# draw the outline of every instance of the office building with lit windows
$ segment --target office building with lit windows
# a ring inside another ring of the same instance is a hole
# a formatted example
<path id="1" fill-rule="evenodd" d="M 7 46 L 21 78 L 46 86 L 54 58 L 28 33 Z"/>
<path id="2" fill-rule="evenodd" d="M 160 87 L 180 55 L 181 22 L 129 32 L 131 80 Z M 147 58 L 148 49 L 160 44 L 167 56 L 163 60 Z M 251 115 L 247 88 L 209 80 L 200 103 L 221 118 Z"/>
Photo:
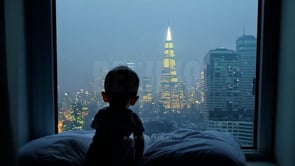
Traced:
<path id="1" fill-rule="evenodd" d="M 239 55 L 233 50 L 222 48 L 216 48 L 218 49 L 210 50 L 205 57 L 206 68 L 205 75 L 205 102 L 206 108 L 209 113 L 209 119 L 224 120 L 236 119 L 238 115 L 241 104 L 240 101 L 241 98 L 240 93 L 240 66 Z"/>

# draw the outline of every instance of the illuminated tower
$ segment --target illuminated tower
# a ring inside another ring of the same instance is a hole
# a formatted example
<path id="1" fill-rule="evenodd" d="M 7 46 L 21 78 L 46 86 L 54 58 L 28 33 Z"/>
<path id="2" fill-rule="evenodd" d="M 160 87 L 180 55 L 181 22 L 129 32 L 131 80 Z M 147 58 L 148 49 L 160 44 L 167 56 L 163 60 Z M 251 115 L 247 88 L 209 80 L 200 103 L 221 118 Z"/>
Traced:
<path id="1" fill-rule="evenodd" d="M 174 51 L 173 43 L 170 28 L 168 25 L 167 33 L 164 50 L 164 56 L 162 64 L 160 82 L 160 91 L 159 89 L 160 94 L 159 98 L 160 103 L 164 106 L 165 109 L 170 109 L 174 112 L 174 109 L 180 108 L 179 90 L 178 86 L 178 82 L 176 72 L 176 67 Z"/>

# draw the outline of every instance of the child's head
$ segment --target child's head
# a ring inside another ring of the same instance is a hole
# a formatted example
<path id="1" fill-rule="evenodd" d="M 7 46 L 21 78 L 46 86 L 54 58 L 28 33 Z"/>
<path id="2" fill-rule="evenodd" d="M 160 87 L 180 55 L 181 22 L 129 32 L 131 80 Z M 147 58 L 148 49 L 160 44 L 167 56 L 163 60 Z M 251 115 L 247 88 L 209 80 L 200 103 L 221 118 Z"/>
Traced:
<path id="1" fill-rule="evenodd" d="M 138 98 L 137 94 L 139 85 L 139 80 L 138 76 L 133 70 L 126 66 L 117 66 L 108 72 L 105 78 L 104 86 L 105 92 L 102 92 L 103 97 L 105 101 L 109 101 L 110 105 L 117 106 L 125 106 L 131 104 L 131 105 L 135 104 L 135 103 Z"/>

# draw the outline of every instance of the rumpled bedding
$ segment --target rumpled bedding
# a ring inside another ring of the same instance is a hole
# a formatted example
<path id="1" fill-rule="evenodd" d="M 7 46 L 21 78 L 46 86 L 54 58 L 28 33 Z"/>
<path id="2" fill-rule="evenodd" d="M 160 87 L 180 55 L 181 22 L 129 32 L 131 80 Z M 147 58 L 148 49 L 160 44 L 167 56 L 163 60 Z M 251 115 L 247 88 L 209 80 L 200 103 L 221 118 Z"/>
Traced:
<path id="1" fill-rule="evenodd" d="M 239 143 L 232 134 L 224 132 L 212 131 L 196 131 L 189 129 L 181 129 L 167 133 L 159 133 L 149 136 L 145 135 L 145 147 L 144 156 L 138 164 L 142 166 L 163 165 L 167 165 L 174 166 L 178 165 L 185 166 L 196 165 L 200 166 L 205 165 L 224 166 L 246 166 L 246 160 L 243 152 L 240 147 Z M 84 166 L 86 154 L 93 135 L 95 131 L 76 131 L 74 132 L 66 132 L 59 134 L 54 134 L 33 140 L 21 147 L 18 152 L 19 162 L 19 166 Z"/>
<path id="2" fill-rule="evenodd" d="M 146 137 L 146 145 L 145 154 L 140 164 L 143 165 L 159 165 L 163 163 L 170 165 L 199 165 L 197 166 L 208 165 L 245 166 L 247 165 L 245 157 L 243 152 L 240 147 L 239 143 L 231 133 L 222 132 L 214 131 L 196 131 L 188 129 L 180 129 L 173 132 L 168 133 L 164 133 L 154 134 L 149 137 Z"/>

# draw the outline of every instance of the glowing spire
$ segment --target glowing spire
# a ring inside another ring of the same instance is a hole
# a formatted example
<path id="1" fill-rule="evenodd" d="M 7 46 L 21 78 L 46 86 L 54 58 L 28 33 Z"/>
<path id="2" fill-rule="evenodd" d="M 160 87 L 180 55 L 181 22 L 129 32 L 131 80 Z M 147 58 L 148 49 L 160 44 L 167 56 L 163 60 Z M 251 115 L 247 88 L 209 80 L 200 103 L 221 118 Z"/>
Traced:
<path id="1" fill-rule="evenodd" d="M 166 41 L 172 41 L 171 30 L 170 32 L 170 27 L 168 25 L 167 36 Z"/>

